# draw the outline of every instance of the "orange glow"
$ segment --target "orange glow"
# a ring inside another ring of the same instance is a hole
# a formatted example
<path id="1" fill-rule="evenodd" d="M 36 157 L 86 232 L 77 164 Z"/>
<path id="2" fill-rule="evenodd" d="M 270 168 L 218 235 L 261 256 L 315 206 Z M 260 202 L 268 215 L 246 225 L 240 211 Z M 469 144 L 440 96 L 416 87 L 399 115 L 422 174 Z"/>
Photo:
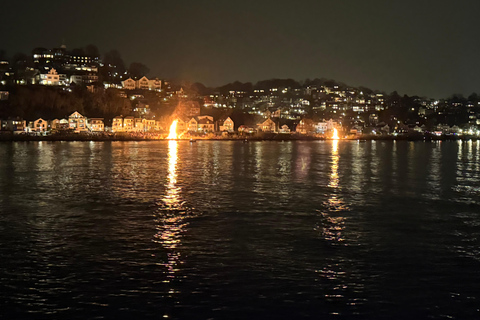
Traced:
<path id="1" fill-rule="evenodd" d="M 338 132 L 336 128 L 334 128 L 332 139 L 337 140 L 339 140 L 340 139 L 338 135 Z"/>
<path id="2" fill-rule="evenodd" d="M 170 128 L 169 134 L 167 138 L 168 139 L 177 139 L 177 132 L 176 134 L 177 124 L 178 120 L 174 120 L 171 125 Z"/>

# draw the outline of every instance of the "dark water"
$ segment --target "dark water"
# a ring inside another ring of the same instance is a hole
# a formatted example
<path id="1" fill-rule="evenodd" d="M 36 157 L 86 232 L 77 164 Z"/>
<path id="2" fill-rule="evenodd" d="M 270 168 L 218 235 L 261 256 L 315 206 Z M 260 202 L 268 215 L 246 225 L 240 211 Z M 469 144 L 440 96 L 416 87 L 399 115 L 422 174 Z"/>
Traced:
<path id="1" fill-rule="evenodd" d="M 21 319 L 314 319 L 480 319 L 480 142 L 252 142 L 248 143 L 203 141 L 195 142 L 104 142 L 0 143 L 0 319 Z"/>

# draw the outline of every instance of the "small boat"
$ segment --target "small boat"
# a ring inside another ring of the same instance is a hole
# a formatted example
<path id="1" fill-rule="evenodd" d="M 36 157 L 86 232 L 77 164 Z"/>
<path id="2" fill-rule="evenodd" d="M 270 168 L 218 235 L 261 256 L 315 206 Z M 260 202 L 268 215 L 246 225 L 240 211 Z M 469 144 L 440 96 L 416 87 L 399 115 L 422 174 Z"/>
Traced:
<path id="1" fill-rule="evenodd" d="M 190 139 L 190 143 L 195 143 L 198 142 L 194 139 Z"/>
<path id="2" fill-rule="evenodd" d="M 248 139 L 244 139 L 243 142 L 244 143 L 248 143 Z"/>

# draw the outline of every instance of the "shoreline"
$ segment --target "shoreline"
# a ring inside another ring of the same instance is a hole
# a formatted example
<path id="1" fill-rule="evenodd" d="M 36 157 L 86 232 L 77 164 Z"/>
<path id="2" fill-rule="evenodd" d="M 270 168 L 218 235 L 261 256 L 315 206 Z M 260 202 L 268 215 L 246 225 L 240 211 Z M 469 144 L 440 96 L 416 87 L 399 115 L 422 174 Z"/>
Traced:
<path id="1" fill-rule="evenodd" d="M 100 141 L 104 142 L 111 141 L 169 141 L 169 139 L 161 138 L 157 136 L 147 136 L 129 135 L 123 134 L 119 135 L 111 134 L 94 135 L 88 134 L 57 134 L 42 136 L 5 133 L 0 133 L 0 142 L 6 142 L 53 141 Z M 300 135 L 272 134 L 265 134 L 261 136 L 258 135 L 234 137 L 195 137 L 174 139 L 177 141 L 240 141 L 246 142 L 251 141 L 327 141 L 334 140 L 330 138 Z M 366 135 L 362 136 L 339 139 L 346 141 L 357 141 L 361 142 L 372 141 L 459 141 L 457 140 L 467 141 L 471 140 L 476 141 L 480 139 L 478 136 L 468 136 L 446 135 L 439 136 L 425 135 L 381 136 Z"/>

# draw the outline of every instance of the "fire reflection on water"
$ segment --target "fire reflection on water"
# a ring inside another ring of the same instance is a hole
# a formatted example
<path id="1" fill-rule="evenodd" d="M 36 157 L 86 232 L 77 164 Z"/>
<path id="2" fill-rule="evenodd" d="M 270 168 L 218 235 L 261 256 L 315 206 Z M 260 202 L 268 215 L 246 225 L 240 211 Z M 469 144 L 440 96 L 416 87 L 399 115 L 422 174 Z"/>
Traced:
<path id="1" fill-rule="evenodd" d="M 339 185 L 339 177 L 338 173 L 340 156 L 338 150 L 338 140 L 332 140 L 331 165 L 331 169 L 328 186 L 330 189 L 329 195 L 326 204 L 327 210 L 322 211 L 323 221 L 323 235 L 326 240 L 333 244 L 338 244 L 345 240 L 342 233 L 344 229 L 345 221 L 344 212 L 348 210 L 343 201 L 339 196 L 339 192 L 341 188 Z"/>
<path id="2" fill-rule="evenodd" d="M 177 141 L 172 140 L 168 142 L 168 172 L 165 195 L 158 203 L 159 207 L 157 215 L 157 232 L 154 237 L 154 241 L 160 244 L 166 253 L 166 259 L 161 264 L 165 266 L 167 270 L 167 278 L 164 282 L 169 282 L 177 277 L 176 275 L 179 270 L 179 266 L 182 262 L 179 247 L 181 244 L 182 236 L 186 229 L 187 224 L 185 220 L 186 216 L 186 211 L 180 196 L 181 188 L 177 184 L 177 165 L 178 159 L 177 150 L 178 148 Z M 168 292 L 172 294 L 176 292 Z"/>
<path id="3" fill-rule="evenodd" d="M 321 211 L 322 219 L 321 231 L 323 239 L 330 245 L 343 247 L 347 246 L 344 235 L 345 227 L 345 213 L 349 210 L 340 195 L 341 189 L 339 175 L 339 163 L 340 157 L 338 148 L 339 140 L 332 140 L 331 159 L 331 167 L 328 185 L 328 197 L 324 204 L 324 209 Z M 349 279 L 351 276 L 341 265 L 334 255 L 326 259 L 326 264 L 320 269 L 316 271 L 319 274 L 321 281 L 325 283 L 325 289 L 324 296 L 326 301 L 335 302 L 342 300 L 349 291 L 352 290 Z M 342 308 L 334 306 L 331 311 L 331 315 L 338 315 L 342 313 Z M 361 288 L 355 288 L 355 290 L 361 290 Z M 358 302 L 354 301 L 353 306 Z"/>

